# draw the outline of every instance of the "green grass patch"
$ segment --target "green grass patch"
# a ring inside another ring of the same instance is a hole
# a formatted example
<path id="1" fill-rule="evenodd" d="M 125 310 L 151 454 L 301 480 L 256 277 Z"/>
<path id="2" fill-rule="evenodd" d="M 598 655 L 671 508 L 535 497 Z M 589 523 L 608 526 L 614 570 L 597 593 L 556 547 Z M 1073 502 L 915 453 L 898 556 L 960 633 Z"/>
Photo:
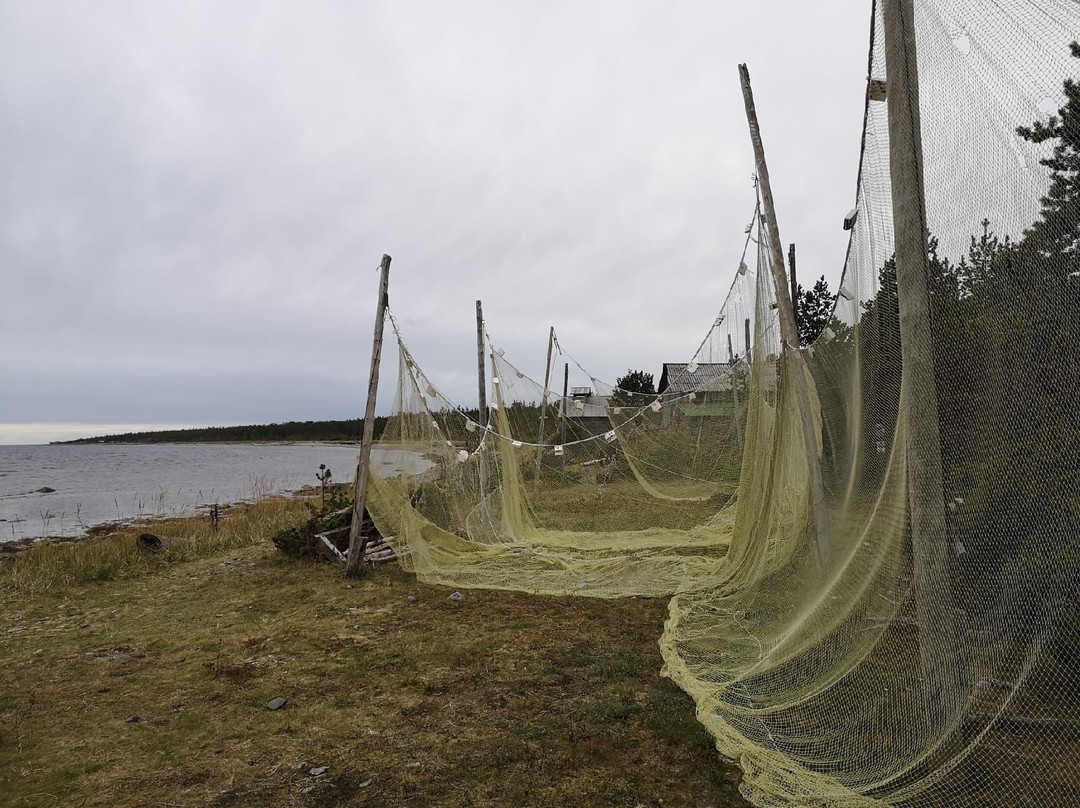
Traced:
<path id="1" fill-rule="evenodd" d="M 106 549 L 42 548 L 0 573 L 5 598 L 0 623 L 0 667 L 6 674 L 0 701 L 0 805 L 23 806 L 270 806 L 358 805 L 471 806 L 745 806 L 734 790 L 738 770 L 722 760 L 695 719 L 691 699 L 660 675 L 659 636 L 667 610 L 664 599 L 607 601 L 467 589 L 462 603 L 448 600 L 451 589 L 424 585 L 391 564 L 352 582 L 327 563 L 286 561 L 269 543 L 269 532 L 304 512 L 251 512 L 251 523 L 242 527 L 240 511 L 223 521 L 217 534 L 198 520 L 153 530 L 191 538 L 186 549 L 147 556 L 131 555 L 124 535 Z M 271 712 L 265 705 L 274 697 L 286 698 L 285 708 Z M 311 777 L 315 766 L 328 766 L 326 775 Z"/>

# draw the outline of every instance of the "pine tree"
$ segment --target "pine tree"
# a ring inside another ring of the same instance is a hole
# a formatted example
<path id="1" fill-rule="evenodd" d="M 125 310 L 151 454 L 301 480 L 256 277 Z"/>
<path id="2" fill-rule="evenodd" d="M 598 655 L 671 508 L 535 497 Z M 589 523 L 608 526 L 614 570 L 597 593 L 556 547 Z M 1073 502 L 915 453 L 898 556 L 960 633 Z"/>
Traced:
<path id="1" fill-rule="evenodd" d="M 612 406 L 643 406 L 656 394 L 653 374 L 640 370 L 628 370 L 626 374 L 616 379 L 616 389 L 611 398 Z"/>
<path id="2" fill-rule="evenodd" d="M 1046 122 L 1036 121 L 1031 127 L 1019 126 L 1016 132 L 1024 139 L 1037 144 L 1052 140 L 1057 141 L 1050 156 L 1039 161 L 1051 170 L 1051 183 L 1047 193 L 1042 199 L 1042 217 L 1024 234 L 1032 246 L 1046 253 L 1054 253 L 1069 256 L 1068 268 L 1070 272 L 1080 271 L 1080 83 L 1067 77 L 1062 84 L 1067 103 L 1059 109 L 1057 116 L 1051 116 Z M 1070 44 L 1071 55 L 1080 60 L 1080 43 L 1075 41 Z"/>
<path id="3" fill-rule="evenodd" d="M 828 284 L 823 274 L 810 290 L 804 289 L 800 283 L 797 288 L 798 299 L 797 308 L 798 317 L 797 322 L 800 345 L 808 345 L 815 341 L 830 322 L 835 302 L 835 296 L 830 292 Z"/>

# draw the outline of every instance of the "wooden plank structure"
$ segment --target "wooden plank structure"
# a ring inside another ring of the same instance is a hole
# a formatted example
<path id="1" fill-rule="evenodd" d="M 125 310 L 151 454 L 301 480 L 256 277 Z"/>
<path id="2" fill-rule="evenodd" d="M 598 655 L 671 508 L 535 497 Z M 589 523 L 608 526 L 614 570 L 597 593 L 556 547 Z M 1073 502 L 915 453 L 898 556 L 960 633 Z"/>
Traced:
<path id="1" fill-rule="evenodd" d="M 351 531 L 350 525 L 316 534 L 316 547 L 325 559 L 333 563 L 347 563 L 347 557 L 337 548 L 337 542 L 345 538 Z M 379 563 L 398 560 L 399 556 L 395 547 L 385 538 L 377 534 L 369 536 L 365 546 L 363 563 Z"/>

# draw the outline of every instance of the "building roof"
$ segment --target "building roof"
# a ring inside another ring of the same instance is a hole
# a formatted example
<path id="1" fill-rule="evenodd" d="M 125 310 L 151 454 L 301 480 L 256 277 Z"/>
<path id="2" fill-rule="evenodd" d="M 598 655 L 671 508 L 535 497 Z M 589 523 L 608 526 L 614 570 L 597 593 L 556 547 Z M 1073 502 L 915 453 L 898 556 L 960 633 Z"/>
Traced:
<path id="1" fill-rule="evenodd" d="M 712 392 L 727 391 L 731 389 L 728 372 L 731 368 L 730 363 L 664 363 L 658 386 L 658 393 L 670 395 L 683 395 L 693 392 Z"/>

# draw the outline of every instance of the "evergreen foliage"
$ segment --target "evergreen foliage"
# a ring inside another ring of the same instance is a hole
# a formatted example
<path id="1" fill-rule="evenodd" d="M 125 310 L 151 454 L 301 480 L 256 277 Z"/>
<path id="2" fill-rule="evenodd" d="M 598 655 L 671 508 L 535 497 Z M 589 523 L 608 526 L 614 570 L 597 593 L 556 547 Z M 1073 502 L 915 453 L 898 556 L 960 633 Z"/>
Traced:
<path id="1" fill-rule="evenodd" d="M 611 406 L 644 406 L 656 393 L 653 374 L 640 370 L 628 369 L 627 373 L 616 380 L 616 387 L 611 397 Z"/>
<path id="2" fill-rule="evenodd" d="M 1040 251 L 1057 253 L 1068 257 L 1068 273 L 1080 271 L 1080 83 L 1067 77 L 1062 84 L 1067 104 L 1045 122 L 1037 121 L 1031 126 L 1018 126 L 1017 133 L 1024 139 L 1034 143 L 1056 141 L 1051 156 L 1041 159 L 1040 163 L 1051 170 L 1051 183 L 1046 196 L 1042 198 L 1042 216 L 1025 235 L 1025 241 Z M 1069 45 L 1072 56 L 1080 60 L 1080 43 L 1074 41 Z"/>
<path id="3" fill-rule="evenodd" d="M 810 289 L 805 289 L 801 284 L 797 284 L 797 326 L 800 345 L 812 344 L 830 323 L 835 302 L 835 295 L 831 293 L 823 274 Z"/>
<path id="4" fill-rule="evenodd" d="M 308 516 L 302 523 L 281 529 L 270 537 L 272 542 L 282 553 L 291 558 L 314 558 L 320 555 L 315 538 L 317 534 L 349 525 L 352 514 L 351 501 L 347 485 L 332 485 L 325 489 L 318 508 L 308 501 L 304 503 Z M 347 540 L 344 546 L 337 549 L 347 549 Z"/>
<path id="5" fill-rule="evenodd" d="M 996 235 L 988 218 L 981 221 L 982 233 L 971 237 L 968 252 L 957 263 L 939 255 L 937 239 L 929 239 L 929 282 L 945 498 L 963 502 L 951 522 L 957 558 L 953 572 L 955 589 L 971 598 L 984 597 L 992 581 L 1023 579 L 1029 609 L 1008 619 L 1021 621 L 1042 610 L 1060 611 L 1064 601 L 1072 602 L 1055 652 L 1080 673 L 1080 617 L 1073 545 L 1060 539 L 1080 520 L 1080 318 L 1080 84 L 1067 78 L 1064 83 L 1068 102 L 1058 115 L 1016 130 L 1019 136 L 1035 143 L 1054 142 L 1052 155 L 1040 161 L 1051 170 L 1051 184 L 1038 219 L 1017 242 Z M 864 412 L 870 414 L 863 435 L 863 483 L 869 491 L 880 482 L 886 458 L 874 463 L 877 432 L 896 428 L 901 375 L 899 319 L 895 262 L 891 259 L 880 269 L 878 294 L 866 303 L 856 328 L 861 346 Z M 1072 43 L 1072 54 L 1080 59 L 1080 45 Z"/>

